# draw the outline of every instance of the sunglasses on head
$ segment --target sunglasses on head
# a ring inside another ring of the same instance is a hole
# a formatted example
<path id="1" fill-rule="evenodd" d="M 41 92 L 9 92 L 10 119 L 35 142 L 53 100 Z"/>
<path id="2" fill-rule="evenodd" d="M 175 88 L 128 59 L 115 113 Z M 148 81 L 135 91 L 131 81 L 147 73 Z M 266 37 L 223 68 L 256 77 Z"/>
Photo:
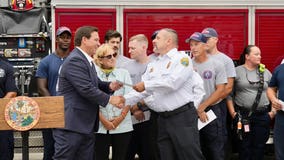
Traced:
<path id="1" fill-rule="evenodd" d="M 112 57 L 115 58 L 117 57 L 117 53 L 113 53 L 115 54 L 111 54 L 106 56 L 101 56 L 98 58 L 102 58 L 111 59 Z"/>

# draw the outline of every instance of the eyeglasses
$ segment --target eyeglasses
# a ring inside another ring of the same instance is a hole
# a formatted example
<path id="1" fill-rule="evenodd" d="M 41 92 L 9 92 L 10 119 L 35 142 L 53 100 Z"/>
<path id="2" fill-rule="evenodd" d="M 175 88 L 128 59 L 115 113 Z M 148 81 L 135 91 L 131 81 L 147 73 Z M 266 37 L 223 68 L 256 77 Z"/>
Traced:
<path id="1" fill-rule="evenodd" d="M 246 73 L 246 78 L 249 83 L 249 84 L 253 85 L 261 83 L 260 82 L 260 80 L 256 81 L 253 81 L 249 80 L 248 76 L 247 69 L 245 69 Z M 257 70 L 256 73 L 257 71 L 257 76 L 259 74 Z"/>
<path id="2" fill-rule="evenodd" d="M 102 58 L 111 59 L 112 57 L 115 58 L 117 57 L 117 53 L 113 53 L 115 54 L 111 54 L 106 56 L 101 56 L 98 58 Z"/>

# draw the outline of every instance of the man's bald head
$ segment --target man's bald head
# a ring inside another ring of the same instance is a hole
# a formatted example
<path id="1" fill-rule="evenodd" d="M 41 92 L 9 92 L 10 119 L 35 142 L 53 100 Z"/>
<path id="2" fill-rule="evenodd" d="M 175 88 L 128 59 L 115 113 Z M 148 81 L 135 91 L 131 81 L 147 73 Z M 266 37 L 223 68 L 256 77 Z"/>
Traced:
<path id="1" fill-rule="evenodd" d="M 178 47 L 178 36 L 176 31 L 172 29 L 168 28 L 164 28 L 159 31 L 156 37 L 153 41 L 153 50 L 155 53 L 164 54 L 165 54 L 172 49 Z"/>

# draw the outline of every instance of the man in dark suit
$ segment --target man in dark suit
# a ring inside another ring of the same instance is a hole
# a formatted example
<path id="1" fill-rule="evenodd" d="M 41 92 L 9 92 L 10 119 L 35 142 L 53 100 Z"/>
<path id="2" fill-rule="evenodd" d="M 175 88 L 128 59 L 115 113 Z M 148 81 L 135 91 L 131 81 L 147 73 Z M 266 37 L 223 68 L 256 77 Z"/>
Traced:
<path id="1" fill-rule="evenodd" d="M 58 71 L 60 67 L 63 63 L 67 56 L 69 55 L 72 35 L 71 31 L 68 27 L 62 26 L 57 29 L 56 36 L 56 42 L 57 46 L 55 52 L 52 53 L 45 57 L 41 60 L 37 70 L 36 73 L 35 77 L 37 78 L 37 82 L 38 92 L 40 96 L 56 96 L 56 86 L 58 78 Z M 42 132 L 44 149 L 43 160 L 52 160 L 52 158 L 54 154 L 54 141 L 52 131 L 52 129 L 43 129 Z"/>
<path id="2" fill-rule="evenodd" d="M 98 29 L 96 27 L 88 26 L 84 26 L 79 28 L 78 28 L 75 34 L 74 41 L 76 47 L 70 54 L 62 65 L 59 76 L 58 87 L 58 95 L 64 96 L 65 122 L 65 128 L 59 129 L 54 129 L 55 149 L 54 160 L 89 160 L 93 159 L 94 143 L 93 132 L 98 130 L 99 116 L 98 117 L 99 106 L 105 106 L 109 103 L 121 108 L 124 104 L 125 99 L 121 96 L 110 96 L 109 94 L 121 87 L 121 84 L 117 82 L 104 82 L 98 79 L 94 65 L 92 56 L 100 44 L 99 41 Z"/>

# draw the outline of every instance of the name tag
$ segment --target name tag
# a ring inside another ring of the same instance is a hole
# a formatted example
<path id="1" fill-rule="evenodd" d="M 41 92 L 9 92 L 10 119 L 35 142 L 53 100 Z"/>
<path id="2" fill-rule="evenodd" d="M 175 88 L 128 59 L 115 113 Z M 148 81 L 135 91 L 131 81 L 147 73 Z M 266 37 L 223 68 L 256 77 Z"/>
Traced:
<path id="1" fill-rule="evenodd" d="M 245 124 L 244 127 L 244 131 L 246 132 L 250 132 L 250 128 L 249 124 Z"/>

